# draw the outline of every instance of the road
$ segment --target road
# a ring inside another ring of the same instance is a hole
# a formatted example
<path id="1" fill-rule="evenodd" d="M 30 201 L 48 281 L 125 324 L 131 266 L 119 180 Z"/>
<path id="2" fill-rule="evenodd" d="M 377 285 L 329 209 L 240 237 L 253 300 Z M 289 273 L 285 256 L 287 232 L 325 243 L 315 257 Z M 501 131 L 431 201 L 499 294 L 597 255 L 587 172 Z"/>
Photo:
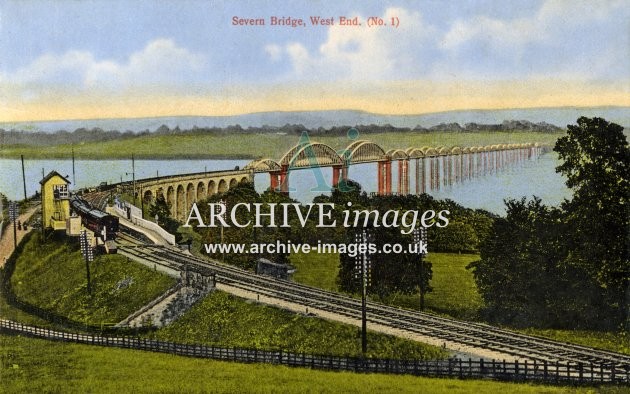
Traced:
<path id="1" fill-rule="evenodd" d="M 0 239 L 0 267 L 4 266 L 6 262 L 14 251 L 14 238 L 13 225 L 11 222 L 4 230 Z M 21 223 L 27 222 L 30 219 L 40 206 L 39 204 L 29 208 L 28 210 L 20 215 L 18 219 Z M 31 231 L 33 230 L 33 226 L 29 226 L 27 231 L 17 229 L 17 244 Z"/>

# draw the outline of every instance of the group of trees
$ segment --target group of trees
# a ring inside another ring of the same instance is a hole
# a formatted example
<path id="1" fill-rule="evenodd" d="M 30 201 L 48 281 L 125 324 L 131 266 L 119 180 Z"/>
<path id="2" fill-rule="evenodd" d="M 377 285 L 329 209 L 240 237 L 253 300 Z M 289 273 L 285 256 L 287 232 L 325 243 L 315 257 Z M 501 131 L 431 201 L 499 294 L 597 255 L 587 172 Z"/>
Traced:
<path id="1" fill-rule="evenodd" d="M 507 201 L 507 217 L 495 219 L 490 235 L 481 242 L 481 261 L 472 264 L 476 281 L 486 305 L 486 317 L 492 321 L 523 326 L 530 325 L 571 328 L 575 327 L 613 329 L 628 322 L 630 295 L 630 236 L 628 199 L 630 195 L 630 150 L 622 127 L 599 118 L 582 118 L 568 128 L 567 135 L 558 140 L 554 149 L 562 163 L 556 170 L 566 177 L 566 183 L 573 193 L 572 199 L 566 200 L 558 207 L 548 207 L 538 198 Z"/>
<path id="2" fill-rule="evenodd" d="M 287 124 L 280 126 L 243 127 L 239 124 L 222 127 L 195 127 L 182 129 L 178 126 L 171 128 L 164 124 L 154 130 L 131 131 L 105 130 L 99 127 L 87 128 L 78 128 L 73 131 L 59 130 L 51 133 L 38 131 L 8 130 L 0 129 L 0 146 L 17 145 L 27 145 L 44 146 L 66 144 L 77 144 L 89 142 L 102 142 L 123 139 L 127 139 L 150 135 L 194 135 L 207 134 L 222 135 L 245 134 L 262 134 L 279 133 L 291 135 L 299 135 L 305 131 L 312 135 L 320 135 L 345 136 L 350 128 L 356 128 L 361 134 L 382 133 L 433 132 L 468 132 L 491 131 L 511 132 L 518 131 L 551 132 L 559 132 L 561 128 L 545 123 L 532 123 L 528 121 L 516 121 L 512 120 L 497 124 L 486 124 L 468 123 L 462 126 L 457 123 L 443 123 L 429 127 L 417 126 L 413 128 L 407 127 L 398 127 L 387 124 L 371 124 L 351 126 L 340 126 L 309 128 L 301 124 Z"/>
<path id="3" fill-rule="evenodd" d="M 91 129 L 79 128 L 71 132 L 65 130 L 61 130 L 51 133 L 35 131 L 31 132 L 25 132 L 21 130 L 8 130 L 0 129 L 0 146 L 18 145 L 37 146 L 44 146 L 68 144 L 79 144 L 87 142 L 101 142 L 133 138 L 140 136 L 149 134 L 148 131 L 137 133 L 130 131 L 121 132 L 117 130 L 106 130 L 96 127 Z"/>

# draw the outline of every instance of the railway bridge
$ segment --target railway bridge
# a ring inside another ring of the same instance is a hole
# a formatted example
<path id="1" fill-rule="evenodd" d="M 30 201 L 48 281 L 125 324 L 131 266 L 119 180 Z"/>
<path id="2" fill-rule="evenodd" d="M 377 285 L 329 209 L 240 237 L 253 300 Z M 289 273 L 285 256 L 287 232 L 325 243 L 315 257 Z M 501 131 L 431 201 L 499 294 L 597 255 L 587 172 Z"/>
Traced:
<path id="1" fill-rule="evenodd" d="M 509 144 L 501 144 L 467 147 L 409 147 L 405 149 L 391 149 L 387 151 L 377 144 L 366 140 L 356 140 L 344 149 L 337 151 L 325 144 L 307 141 L 294 146 L 278 161 L 268 158 L 264 158 L 253 161 L 243 168 L 258 173 L 270 173 L 270 185 L 273 190 L 285 193 L 289 192 L 289 173 L 293 170 L 315 168 L 332 167 L 332 187 L 338 187 L 348 179 L 348 170 L 351 165 L 370 163 L 377 163 L 376 170 L 378 181 L 378 194 L 392 194 L 393 162 L 398 162 L 397 194 L 424 193 L 478 177 L 498 172 L 507 167 L 528 160 L 533 160 L 549 148 L 537 143 Z M 411 178 L 416 189 L 411 191 Z"/>
<path id="2" fill-rule="evenodd" d="M 350 166 L 369 163 L 376 163 L 375 172 L 378 178 L 378 194 L 385 195 L 395 192 L 399 194 L 426 193 L 479 177 L 496 173 L 503 169 L 528 160 L 534 160 L 549 148 L 537 143 L 505 144 L 465 147 L 428 146 L 386 150 L 374 142 L 363 140 L 356 140 L 342 150 L 335 150 L 331 146 L 305 139 L 287 152 L 278 161 L 268 158 L 254 160 L 241 169 L 192 173 L 141 179 L 118 184 L 124 189 L 133 193 L 148 203 L 161 196 L 171 205 L 171 217 L 184 220 L 193 203 L 218 193 L 222 193 L 243 182 L 253 182 L 255 173 L 269 173 L 271 190 L 289 194 L 289 173 L 296 170 L 332 168 L 332 185 L 323 185 L 322 191 L 341 186 L 347 181 Z M 393 165 L 397 161 L 397 190 L 393 190 Z M 319 177 L 318 182 L 324 182 L 323 177 Z"/>

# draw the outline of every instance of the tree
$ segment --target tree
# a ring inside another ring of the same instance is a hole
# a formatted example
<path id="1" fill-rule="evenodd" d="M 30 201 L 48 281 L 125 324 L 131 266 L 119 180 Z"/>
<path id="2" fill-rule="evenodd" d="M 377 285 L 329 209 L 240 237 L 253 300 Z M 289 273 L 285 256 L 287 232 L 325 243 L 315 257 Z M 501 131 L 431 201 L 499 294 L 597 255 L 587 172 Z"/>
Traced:
<path id="1" fill-rule="evenodd" d="M 175 219 L 171 218 L 171 204 L 166 201 L 163 195 L 159 194 L 155 200 L 149 207 L 148 211 L 151 218 L 155 218 L 157 215 L 157 223 L 162 227 L 168 232 L 175 235 L 177 241 L 181 241 L 181 235 L 177 231 L 179 227 L 179 223 Z"/>
<path id="2" fill-rule="evenodd" d="M 605 298 L 619 312 L 617 317 L 626 321 L 627 329 L 630 329 L 630 314 L 629 310 L 630 290 L 629 228 L 630 212 L 630 151 L 623 127 L 600 118 L 592 118 L 580 117 L 575 125 L 568 125 L 567 135 L 558 140 L 554 149 L 563 163 L 555 169 L 567 178 L 566 185 L 573 190 L 573 198 L 562 203 L 567 215 L 572 253 L 571 264 L 585 268 L 605 291 Z"/>
<path id="3" fill-rule="evenodd" d="M 420 291 L 422 305 L 424 300 L 424 295 L 432 290 L 429 284 L 432 276 L 432 268 L 431 263 L 425 261 L 421 263 L 419 256 L 415 254 L 401 252 L 389 254 L 377 253 L 371 255 L 371 284 L 368 292 L 382 298 L 395 293 L 408 294 Z M 388 210 L 402 211 L 427 208 L 434 202 L 426 196 L 378 196 L 368 197 L 366 193 L 361 192 L 360 185 L 350 181 L 349 185 L 354 189 L 346 193 L 334 192 L 331 199 L 339 209 L 348 209 L 347 202 L 352 202 L 351 210 L 379 211 L 381 215 Z M 377 250 L 382 250 L 385 244 L 393 245 L 398 244 L 405 248 L 413 242 L 413 234 L 401 234 L 401 227 L 383 227 L 373 228 L 369 224 L 367 230 L 371 233 L 370 243 L 375 244 Z M 345 291 L 356 292 L 360 290 L 360 282 L 355 277 L 355 258 L 346 253 L 340 255 L 339 286 Z M 354 243 L 356 231 L 362 230 L 362 226 L 345 228 L 339 226 L 346 233 L 341 242 L 348 244 Z M 341 221 L 341 213 L 338 220 Z"/>
<path id="4" fill-rule="evenodd" d="M 564 201 L 560 208 L 546 207 L 538 198 L 531 201 L 507 201 L 507 217 L 496 219 L 488 237 L 481 244 L 481 261 L 471 264 L 479 290 L 486 303 L 488 317 L 503 323 L 574 328 L 576 327 L 613 329 L 625 319 L 628 324 L 628 311 L 630 267 L 628 255 L 628 243 L 630 212 L 628 208 L 630 153 L 622 127 L 599 118 L 590 119 L 582 117 L 573 125 L 568 126 L 567 135 L 558 140 L 554 149 L 563 163 L 556 168 L 567 178 L 567 186 L 573 190 L 573 199 Z"/>
<path id="5" fill-rule="evenodd" d="M 148 211 L 151 218 L 157 217 L 157 219 L 159 225 L 165 218 L 169 218 L 170 216 L 171 205 L 167 202 L 162 194 L 159 194 L 153 203 L 149 207 Z"/>
<path id="6" fill-rule="evenodd" d="M 601 303 L 600 289 L 590 279 L 587 272 L 580 267 L 565 263 L 569 252 L 566 242 L 567 227 L 563 220 L 564 214 L 561 209 L 545 206 L 538 197 L 528 201 L 524 198 L 520 200 L 507 200 L 507 216 L 495 220 L 491 234 L 481 245 L 481 260 L 471 264 L 477 285 L 486 307 L 482 314 L 491 321 L 520 326 L 535 326 L 573 328 L 577 326 L 586 327 L 597 325 L 601 317 L 593 314 L 594 311 L 606 312 Z"/>
<path id="7" fill-rule="evenodd" d="M 479 241 L 472 225 L 463 222 L 459 220 L 452 220 L 447 227 L 443 228 L 436 232 L 436 236 L 434 238 L 434 249 L 447 252 L 455 252 L 459 253 L 464 252 L 471 252 L 477 250 Z"/>
<path id="8" fill-rule="evenodd" d="M 376 253 L 370 254 L 370 284 L 368 288 L 368 292 L 377 296 L 382 299 L 394 293 L 409 294 L 419 291 L 423 302 L 424 295 L 432 290 L 429 284 L 432 277 L 432 264 L 426 261 L 420 261 L 420 255 L 402 252 L 396 254 Z M 412 235 L 402 235 L 400 229 L 395 227 L 389 228 L 367 229 L 370 235 L 369 243 L 375 244 L 376 250 L 382 251 L 385 244 L 393 245 L 397 244 L 406 247 L 412 243 Z M 359 292 L 361 288 L 361 279 L 357 274 L 355 256 L 348 253 L 341 253 L 340 260 L 339 283 L 342 290 L 352 292 Z M 363 228 L 348 228 L 345 243 L 349 245 L 355 243 L 355 234 Z"/>
<path id="9" fill-rule="evenodd" d="M 292 217 L 291 227 L 285 228 L 281 226 L 269 227 L 270 219 L 266 216 L 261 219 L 262 228 L 254 227 L 255 219 L 255 210 L 237 209 L 235 213 L 235 217 L 238 223 L 252 223 L 244 227 L 231 226 L 223 228 L 223 240 L 221 236 L 221 226 L 211 227 L 194 227 L 194 231 L 200 234 L 203 243 L 215 243 L 236 244 L 250 245 L 255 244 L 274 244 L 278 242 L 286 245 L 291 237 L 291 228 L 298 228 L 294 221 L 298 219 Z M 224 193 L 214 194 L 204 201 L 197 203 L 201 218 L 210 218 L 210 208 L 208 203 L 217 203 L 222 200 L 227 206 L 228 215 L 236 204 L 244 202 L 249 203 L 261 203 L 265 206 L 269 203 L 291 203 L 295 202 L 282 193 L 266 192 L 262 195 L 257 193 L 252 183 L 244 182 L 232 187 Z M 257 254 L 239 253 L 233 251 L 223 254 L 218 251 L 208 256 L 219 259 L 225 258 L 226 262 L 245 269 L 254 270 L 256 266 L 255 260 L 259 257 L 265 258 L 277 263 L 288 263 L 288 254 L 278 251 L 271 253 L 266 250 Z M 228 216 L 228 225 L 230 220 Z"/>

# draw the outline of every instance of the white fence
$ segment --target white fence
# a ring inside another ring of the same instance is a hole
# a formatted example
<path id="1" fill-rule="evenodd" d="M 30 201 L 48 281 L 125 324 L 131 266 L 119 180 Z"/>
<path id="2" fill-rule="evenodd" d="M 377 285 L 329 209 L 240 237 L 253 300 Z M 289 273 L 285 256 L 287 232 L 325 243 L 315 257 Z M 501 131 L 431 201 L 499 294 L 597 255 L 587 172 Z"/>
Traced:
<path id="1" fill-rule="evenodd" d="M 130 212 L 131 222 L 140 227 L 153 231 L 159 235 L 171 245 L 175 245 L 176 243 L 174 235 L 169 233 L 158 225 L 158 224 L 142 218 L 142 213 L 141 209 L 125 201 L 119 201 L 114 206 L 115 211 L 121 216 L 125 218 L 129 218 L 128 212 Z"/>

